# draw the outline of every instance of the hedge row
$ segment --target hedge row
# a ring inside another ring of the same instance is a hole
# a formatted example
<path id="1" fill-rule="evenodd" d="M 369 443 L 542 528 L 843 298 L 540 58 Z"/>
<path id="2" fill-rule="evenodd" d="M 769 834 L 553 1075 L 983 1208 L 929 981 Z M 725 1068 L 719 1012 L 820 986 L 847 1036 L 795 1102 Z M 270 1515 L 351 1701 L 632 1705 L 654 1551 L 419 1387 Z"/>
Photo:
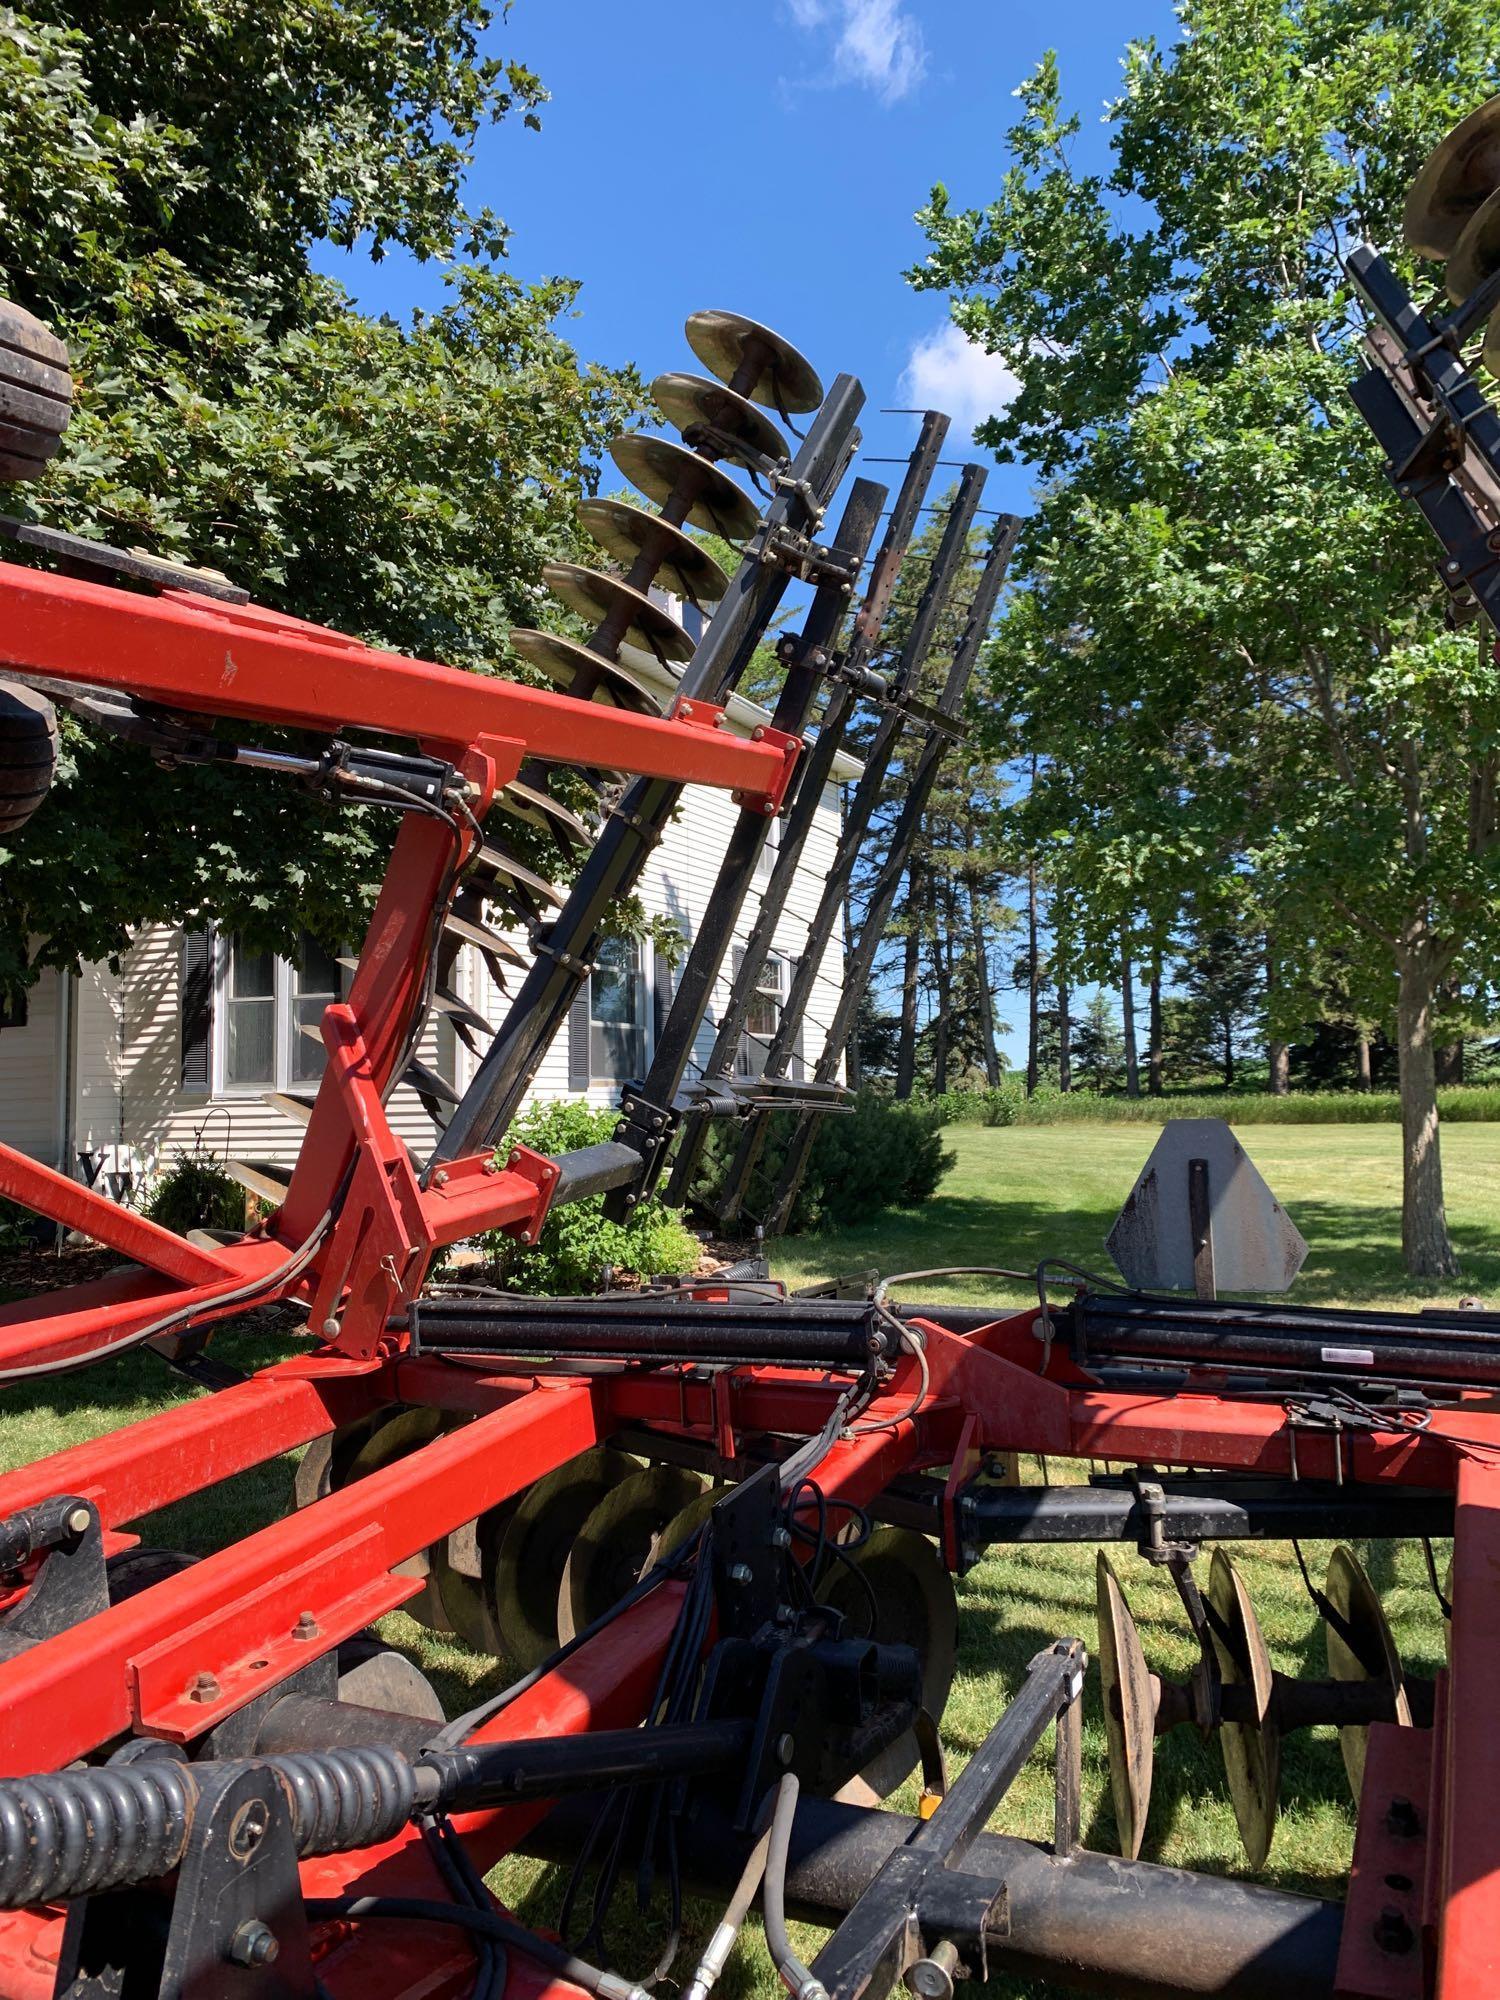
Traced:
<path id="1" fill-rule="evenodd" d="M 1089 1122 L 1128 1122 L 1158 1125 L 1175 1118 L 1217 1117 L 1233 1125 L 1276 1124 L 1399 1123 L 1400 1101 L 1395 1092 L 1300 1092 L 1278 1097 L 1267 1092 L 1175 1094 L 1132 1099 L 1116 1094 L 1040 1092 L 1028 1100 L 1019 1086 L 988 1090 L 950 1091 L 926 1100 L 946 1122 L 994 1126 Z M 1474 1085 L 1439 1091 L 1440 1116 L 1450 1122 L 1500 1122 L 1500 1085 Z"/>

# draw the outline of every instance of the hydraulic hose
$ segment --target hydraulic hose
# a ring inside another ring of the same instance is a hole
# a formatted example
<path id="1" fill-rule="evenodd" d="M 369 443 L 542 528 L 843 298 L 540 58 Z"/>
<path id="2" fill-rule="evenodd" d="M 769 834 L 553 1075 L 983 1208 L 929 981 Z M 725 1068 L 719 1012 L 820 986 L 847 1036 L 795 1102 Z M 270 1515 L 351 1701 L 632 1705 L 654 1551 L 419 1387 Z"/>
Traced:
<path id="1" fill-rule="evenodd" d="M 828 2000 L 826 1989 L 796 1955 L 787 1932 L 785 1914 L 785 1883 L 792 1828 L 796 1813 L 799 1783 L 795 1773 L 789 1771 L 781 1779 L 771 1824 L 762 1895 L 763 1917 L 767 1946 L 778 1973 L 795 2000 Z"/>
<path id="2" fill-rule="evenodd" d="M 762 1883 L 766 1868 L 771 1836 L 769 1824 L 752 1849 L 722 1917 L 700 1958 L 681 2000 L 706 2000 L 724 1968 L 744 1920 Z"/>

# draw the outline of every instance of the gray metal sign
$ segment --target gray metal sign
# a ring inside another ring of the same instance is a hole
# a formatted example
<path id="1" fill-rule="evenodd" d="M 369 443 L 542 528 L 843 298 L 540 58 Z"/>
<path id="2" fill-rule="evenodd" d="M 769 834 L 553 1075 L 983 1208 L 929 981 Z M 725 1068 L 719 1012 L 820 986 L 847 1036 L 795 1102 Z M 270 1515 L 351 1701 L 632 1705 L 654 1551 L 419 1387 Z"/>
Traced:
<path id="1" fill-rule="evenodd" d="M 1277 1293 L 1288 1290 L 1307 1254 L 1307 1245 L 1226 1122 L 1213 1118 L 1172 1120 L 1166 1124 L 1107 1238 L 1107 1248 L 1129 1284 L 1146 1289 L 1188 1291 L 1207 1299 L 1223 1291 Z"/>

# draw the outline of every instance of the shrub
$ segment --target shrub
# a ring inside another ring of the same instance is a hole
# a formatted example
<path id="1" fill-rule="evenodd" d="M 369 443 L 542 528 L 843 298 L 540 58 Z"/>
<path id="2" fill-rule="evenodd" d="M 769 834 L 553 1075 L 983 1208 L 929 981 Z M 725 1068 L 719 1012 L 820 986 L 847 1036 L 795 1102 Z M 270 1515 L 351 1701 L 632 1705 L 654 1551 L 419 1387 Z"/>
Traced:
<path id="1" fill-rule="evenodd" d="M 181 1151 L 154 1181 L 141 1211 L 148 1219 L 181 1235 L 193 1229 L 244 1230 L 247 1198 L 243 1187 L 208 1155 L 197 1147 L 190 1151 Z"/>
<path id="2" fill-rule="evenodd" d="M 945 1117 L 936 1104 L 921 1100 L 899 1101 L 867 1088 L 856 1095 L 852 1110 L 829 1115 L 821 1123 L 788 1226 L 793 1233 L 824 1225 L 843 1227 L 863 1220 L 889 1206 L 915 1207 L 932 1194 L 957 1157 L 943 1148 L 941 1132 Z M 795 1113 L 774 1116 L 767 1143 L 752 1180 L 746 1204 L 746 1215 L 753 1220 L 768 1209 L 789 1138 L 796 1125 Z M 738 1140 L 739 1127 L 715 1126 L 706 1157 L 706 1178 L 717 1184 Z"/>
<path id="3" fill-rule="evenodd" d="M 958 1089 L 929 1096 L 922 1101 L 941 1114 L 942 1122 L 977 1124 L 989 1127 L 1007 1126 L 1016 1122 L 1019 1105 L 1024 1102 L 1024 1093 L 1019 1085 L 994 1088 Z"/>
<path id="4" fill-rule="evenodd" d="M 592 1293 L 598 1289 L 606 1266 L 648 1277 L 690 1272 L 696 1264 L 700 1246 L 676 1214 L 654 1196 L 640 1204 L 628 1224 L 605 1219 L 603 1195 L 556 1208 L 549 1214 L 536 1245 L 524 1245 L 502 1232 L 491 1232 L 480 1240 L 494 1261 L 499 1282 L 515 1291 L 556 1295 Z M 532 1106 L 516 1120 L 498 1150 L 502 1159 L 512 1144 L 521 1143 L 543 1154 L 556 1155 L 610 1138 L 619 1120 L 617 1111 L 566 1100 Z"/>

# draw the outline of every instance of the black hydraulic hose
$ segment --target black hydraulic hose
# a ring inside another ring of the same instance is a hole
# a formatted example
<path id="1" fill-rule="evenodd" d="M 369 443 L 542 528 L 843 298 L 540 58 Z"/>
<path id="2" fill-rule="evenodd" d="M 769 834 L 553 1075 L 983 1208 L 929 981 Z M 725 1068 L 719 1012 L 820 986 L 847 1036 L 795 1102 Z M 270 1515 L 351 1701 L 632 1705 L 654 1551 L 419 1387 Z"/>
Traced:
<path id="1" fill-rule="evenodd" d="M 392 1896 L 366 1896 L 307 1900 L 305 1907 L 309 1921 L 388 1919 L 405 1922 L 428 1921 L 459 1927 L 491 1938 L 511 1949 L 529 1956 L 564 1979 L 597 1996 L 597 2000 L 648 2000 L 643 1988 L 583 1960 L 561 1946 L 508 1920 L 496 1909 L 483 1910 L 465 1904 Z"/>

